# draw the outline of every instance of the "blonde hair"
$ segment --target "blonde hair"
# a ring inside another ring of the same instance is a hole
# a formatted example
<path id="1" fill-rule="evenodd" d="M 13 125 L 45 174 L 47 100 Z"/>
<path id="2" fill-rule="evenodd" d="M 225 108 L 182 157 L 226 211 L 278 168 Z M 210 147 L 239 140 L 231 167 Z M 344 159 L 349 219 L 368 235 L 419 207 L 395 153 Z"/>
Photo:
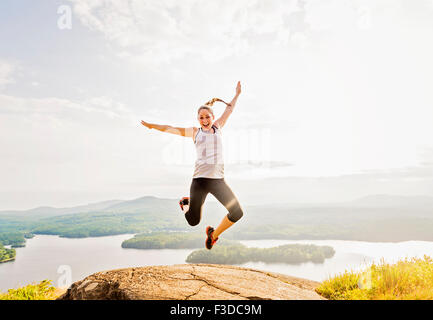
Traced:
<path id="1" fill-rule="evenodd" d="M 198 109 L 198 113 L 201 111 L 199 110 L 205 109 L 209 111 L 213 116 L 214 114 L 212 108 L 211 108 L 215 102 L 222 102 L 226 104 L 228 106 L 231 104 L 227 103 L 221 99 L 217 98 L 213 98 L 207 102 Z"/>

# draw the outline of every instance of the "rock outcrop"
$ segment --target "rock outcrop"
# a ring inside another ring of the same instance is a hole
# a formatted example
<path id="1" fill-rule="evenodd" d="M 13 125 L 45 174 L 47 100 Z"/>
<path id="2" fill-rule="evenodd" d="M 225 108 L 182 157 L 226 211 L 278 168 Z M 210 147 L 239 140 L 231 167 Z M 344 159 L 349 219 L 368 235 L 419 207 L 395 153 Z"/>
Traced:
<path id="1" fill-rule="evenodd" d="M 73 283 L 66 293 L 57 299 L 70 300 L 94 299 L 99 300 L 173 300 L 258 300 L 311 300 L 324 299 L 313 290 L 320 284 L 314 281 L 287 276 L 281 274 L 227 265 L 199 264 L 183 264 L 168 266 L 156 266 L 120 269 L 95 273 L 78 282 Z"/>

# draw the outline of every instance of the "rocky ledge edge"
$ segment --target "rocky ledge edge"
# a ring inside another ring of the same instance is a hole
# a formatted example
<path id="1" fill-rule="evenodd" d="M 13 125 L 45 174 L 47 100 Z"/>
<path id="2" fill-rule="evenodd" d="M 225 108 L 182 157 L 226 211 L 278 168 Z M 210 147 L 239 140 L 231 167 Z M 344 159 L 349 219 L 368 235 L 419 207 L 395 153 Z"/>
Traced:
<path id="1" fill-rule="evenodd" d="M 202 264 L 182 264 L 167 266 L 152 266 L 132 268 L 126 268 L 100 272 L 95 273 L 80 281 L 73 283 L 64 294 L 56 299 L 61 300 L 320 300 L 325 299 L 315 292 L 318 282 L 270 272 L 228 265 Z"/>

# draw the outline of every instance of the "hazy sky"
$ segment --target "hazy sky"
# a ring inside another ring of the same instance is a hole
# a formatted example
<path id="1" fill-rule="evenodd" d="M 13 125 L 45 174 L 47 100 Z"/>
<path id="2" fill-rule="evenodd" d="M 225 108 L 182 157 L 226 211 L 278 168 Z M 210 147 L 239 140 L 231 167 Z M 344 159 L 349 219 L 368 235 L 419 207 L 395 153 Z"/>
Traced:
<path id="1" fill-rule="evenodd" d="M 26 209 L 43 205 L 63 207 L 111 199 L 130 199 L 146 195 L 176 198 L 188 195 L 195 156 L 192 140 L 147 129 L 140 124 L 140 120 L 178 126 L 197 126 L 196 109 L 212 97 L 231 100 L 238 80 L 242 82 L 243 91 L 235 110 L 223 130 L 226 165 L 226 180 L 243 203 L 300 201 L 307 202 L 346 200 L 372 193 L 411 195 L 433 195 L 433 4 L 432 0 L 287 1 L 249 0 L 212 1 L 182 0 L 99 0 L 43 1 L 3 0 L 0 6 L 0 209 Z M 215 104 L 217 116 L 223 112 L 224 104 Z"/>

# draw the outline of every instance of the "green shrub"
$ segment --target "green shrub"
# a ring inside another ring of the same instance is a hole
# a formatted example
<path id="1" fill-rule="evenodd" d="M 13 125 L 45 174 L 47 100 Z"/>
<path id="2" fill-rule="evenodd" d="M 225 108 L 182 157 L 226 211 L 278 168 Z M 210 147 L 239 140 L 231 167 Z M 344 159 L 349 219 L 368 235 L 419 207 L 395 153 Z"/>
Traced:
<path id="1" fill-rule="evenodd" d="M 338 300 L 412 300 L 416 299 L 427 300 L 433 300 L 433 259 L 425 254 L 423 259 L 416 258 L 400 260 L 394 264 L 385 263 L 383 259 L 380 264 L 373 264 L 363 272 L 346 271 L 342 274 L 338 275 L 323 282 L 316 290 L 320 294 L 327 299 Z"/>
<path id="2" fill-rule="evenodd" d="M 24 287 L 16 289 L 9 289 L 7 293 L 4 294 L 0 293 L 0 300 L 50 300 L 55 299 L 55 287 L 51 286 L 51 280 L 44 280 L 37 284 L 30 284 Z"/>

